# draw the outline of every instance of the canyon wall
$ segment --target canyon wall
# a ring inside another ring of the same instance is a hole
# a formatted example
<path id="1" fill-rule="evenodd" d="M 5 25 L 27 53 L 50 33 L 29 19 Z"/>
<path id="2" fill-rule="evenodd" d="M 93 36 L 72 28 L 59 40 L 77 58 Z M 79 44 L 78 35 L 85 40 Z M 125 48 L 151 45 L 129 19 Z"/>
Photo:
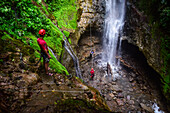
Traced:
<path id="1" fill-rule="evenodd" d="M 135 1 L 137 0 L 127 0 L 126 7 L 125 23 L 123 37 L 120 38 L 123 40 L 128 40 L 128 42 L 133 44 L 139 47 L 139 50 L 143 53 L 146 58 L 148 63 L 154 70 L 160 74 L 160 78 L 163 84 L 162 87 L 164 94 L 168 99 L 169 89 L 169 85 L 168 59 L 167 55 L 162 54 L 168 51 L 164 49 L 165 43 L 163 43 L 162 37 L 164 36 L 158 28 L 158 22 L 156 21 L 151 20 L 150 16 L 155 15 L 153 14 L 148 15 L 140 8 L 141 6 L 137 5 L 141 2 L 147 3 L 146 2 L 145 0 Z M 77 45 L 79 40 L 82 36 L 83 35 L 88 35 L 86 31 L 90 32 L 89 31 L 91 25 L 91 29 L 95 32 L 100 32 L 102 35 L 104 22 L 105 12 L 105 0 L 79 0 L 79 13 L 78 26 L 78 30 L 73 34 L 71 35 L 75 38 L 73 38 L 73 45 Z M 148 8 L 147 10 L 155 11 L 152 8 L 152 10 Z M 158 0 L 154 0 L 160 3 L 162 3 Z M 158 8 L 158 5 L 153 7 Z M 154 4 L 157 5 L 159 4 Z"/>
<path id="2" fill-rule="evenodd" d="M 144 4 L 141 3 L 146 1 L 144 0 L 137 1 L 133 0 L 129 0 L 128 2 L 127 0 L 127 7 L 125 24 L 124 31 L 124 36 L 126 36 L 121 38 L 124 39 L 128 40 L 128 42 L 133 44 L 139 47 L 139 50 L 143 53 L 146 58 L 148 63 L 155 71 L 159 73 L 159 77 L 162 82 L 162 90 L 165 96 L 169 99 L 169 82 L 170 84 L 169 76 L 170 78 L 168 67 L 169 67 L 168 62 L 168 48 L 164 48 L 169 46 L 165 43 L 166 39 L 165 37 L 169 37 L 167 36 L 165 30 L 164 32 L 162 27 L 161 29 L 161 18 L 159 14 L 157 14 L 161 12 L 157 10 L 161 7 L 162 3 L 158 0 L 156 0 L 152 3 L 157 3 L 158 4 L 153 4 L 149 6 L 148 7 L 147 5 L 148 9 L 145 9 L 146 6 L 140 7 Z M 151 2 L 147 4 L 151 4 L 152 2 Z"/>

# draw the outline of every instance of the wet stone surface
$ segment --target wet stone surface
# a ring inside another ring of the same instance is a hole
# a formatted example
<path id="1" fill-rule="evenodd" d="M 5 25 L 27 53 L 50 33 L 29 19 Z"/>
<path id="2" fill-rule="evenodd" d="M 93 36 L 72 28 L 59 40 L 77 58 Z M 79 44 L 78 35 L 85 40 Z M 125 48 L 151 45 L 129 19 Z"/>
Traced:
<path id="1" fill-rule="evenodd" d="M 80 65 L 82 70 L 82 74 L 84 78 L 84 80 L 88 85 L 93 87 L 99 90 L 100 93 L 106 101 L 107 104 L 112 111 L 117 112 L 126 112 L 130 113 L 132 112 L 143 113 L 154 112 L 154 110 L 152 107 L 154 103 L 157 103 L 161 109 L 162 110 L 166 113 L 167 108 L 166 107 L 164 102 L 163 104 L 159 97 L 161 97 L 156 89 L 153 88 L 147 80 L 143 75 L 146 76 L 144 71 L 137 63 L 131 56 L 126 53 L 122 53 L 122 57 L 120 61 L 120 66 L 114 71 L 112 76 L 108 76 L 106 73 L 106 68 L 107 70 L 106 64 L 102 64 L 101 56 L 102 48 L 98 45 L 94 45 L 93 47 L 95 52 L 93 56 L 93 60 L 89 59 L 89 55 L 83 56 L 79 56 L 80 59 Z M 90 53 L 90 47 L 85 45 L 82 41 L 81 43 L 83 45 L 83 49 L 81 49 L 81 44 L 80 46 L 80 54 L 78 55 L 81 55 L 82 52 L 86 51 L 86 53 Z M 92 67 L 95 71 L 95 75 L 93 80 L 90 80 L 90 75 L 89 73 Z M 85 37 L 87 41 L 89 37 Z"/>

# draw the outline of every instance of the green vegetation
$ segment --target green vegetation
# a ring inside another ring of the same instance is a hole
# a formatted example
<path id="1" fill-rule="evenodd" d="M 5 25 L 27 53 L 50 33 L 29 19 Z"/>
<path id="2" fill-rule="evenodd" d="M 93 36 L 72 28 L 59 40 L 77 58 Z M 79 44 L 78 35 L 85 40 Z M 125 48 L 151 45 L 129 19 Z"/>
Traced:
<path id="1" fill-rule="evenodd" d="M 16 52 L 20 51 L 25 56 L 29 55 L 34 54 L 34 49 L 32 48 L 28 45 L 26 45 L 19 40 L 15 39 L 11 37 L 7 33 L 0 31 L 0 38 L 1 36 L 0 41 L 0 43 L 1 47 L 0 45 L 1 53 L 1 54 L 9 52 Z M 20 48 L 20 50 L 17 50 L 17 48 Z"/>
<path id="2" fill-rule="evenodd" d="M 68 37 L 70 33 L 69 32 L 64 30 L 63 32 L 66 37 Z"/>
<path id="3" fill-rule="evenodd" d="M 170 82 L 170 64 L 168 64 L 170 61 L 170 59 L 169 46 L 170 48 L 168 40 L 168 36 L 166 37 L 165 35 L 165 38 L 160 38 L 162 39 L 161 46 L 161 58 L 163 61 L 162 71 L 161 75 L 163 79 L 162 82 L 164 83 L 163 90 L 165 94 L 169 94 L 168 93 L 170 94 L 170 84 L 169 86 Z"/>
<path id="4" fill-rule="evenodd" d="M 0 27 L 1 30 L 6 31 L 10 34 L 14 36 L 14 37 L 18 39 L 22 39 L 21 35 L 22 36 L 24 36 L 26 35 L 30 32 L 38 36 L 38 32 L 40 28 L 48 28 L 50 27 L 48 22 L 44 15 L 43 15 L 38 7 L 33 5 L 30 0 L 21 0 L 23 1 L 15 0 L 10 0 L 6 1 L 0 1 L 0 11 L 2 16 L 0 18 L 0 24 L 3 24 Z"/>
<path id="5" fill-rule="evenodd" d="M 137 4 L 141 11 L 145 11 L 143 12 L 148 16 L 149 20 L 150 26 L 152 26 L 151 32 L 152 34 L 152 38 L 155 38 L 160 41 L 161 48 L 160 49 L 161 52 L 160 53 L 161 59 L 163 63 L 162 64 L 162 74 L 161 72 L 162 80 L 163 85 L 164 83 L 163 90 L 165 95 L 168 96 L 170 93 L 170 63 L 169 65 L 170 59 L 170 39 L 169 41 L 170 33 L 169 27 L 170 25 L 170 6 L 168 5 L 170 1 L 168 0 L 149 0 L 151 1 L 145 0 L 140 0 Z M 170 100 L 170 97 L 168 97 L 169 98 Z"/>
<path id="6" fill-rule="evenodd" d="M 73 30 L 77 28 L 77 10 L 76 0 L 43 0 L 45 1 L 39 0 L 21 0 L 23 1 L 17 0 L 2 0 L 4 1 L 0 1 L 0 14 L 1 12 L 0 22 L 1 39 L 6 40 L 20 40 L 25 45 L 29 46 L 34 49 L 34 52 L 35 58 L 39 58 L 41 54 L 36 51 L 40 51 L 40 49 L 37 43 L 37 38 L 39 37 L 38 32 L 42 28 L 46 30 L 46 33 L 45 40 L 47 44 L 57 55 L 60 59 L 61 54 L 63 53 L 64 49 L 62 45 L 63 41 L 63 39 L 62 41 L 63 35 L 59 29 L 53 24 L 57 22 L 58 26 L 62 29 L 65 29 L 64 33 L 68 38 L 70 34 L 67 30 Z M 54 56 L 50 53 L 52 57 L 50 61 L 50 67 L 59 73 L 63 73 L 68 74 L 68 73 L 64 66 L 63 66 L 56 60 Z M 20 47 L 23 48 L 25 47 Z"/>
<path id="7" fill-rule="evenodd" d="M 141 1 L 137 2 L 139 4 L 135 4 L 139 7 L 142 12 L 143 10 L 145 14 L 149 17 L 149 21 L 151 25 L 156 24 L 160 25 L 159 26 L 159 29 L 164 30 L 163 32 L 166 32 L 164 33 L 169 34 L 170 32 L 168 29 L 169 29 L 170 23 L 170 8 L 169 4 L 168 6 L 169 2 L 168 0 L 149 0 L 151 1 L 145 0 L 139 0 Z"/>
<path id="8" fill-rule="evenodd" d="M 48 7 L 48 11 L 52 13 L 57 20 L 58 26 L 60 28 L 75 29 L 77 28 L 77 6 L 76 1 L 78 0 L 48 0 L 47 3 Z"/>

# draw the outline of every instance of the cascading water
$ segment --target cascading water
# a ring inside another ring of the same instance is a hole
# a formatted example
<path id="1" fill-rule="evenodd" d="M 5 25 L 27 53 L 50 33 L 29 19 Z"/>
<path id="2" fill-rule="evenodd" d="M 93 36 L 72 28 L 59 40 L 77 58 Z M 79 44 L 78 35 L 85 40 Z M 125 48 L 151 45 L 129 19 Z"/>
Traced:
<path id="1" fill-rule="evenodd" d="M 77 57 L 72 49 L 72 48 L 67 39 L 63 32 L 56 26 L 61 32 L 65 38 L 63 38 L 64 43 L 64 47 L 68 53 L 69 53 L 72 58 L 74 62 L 74 66 L 76 71 L 76 76 L 82 79 L 83 80 L 81 73 L 81 71 L 79 65 L 79 61 Z"/>
<path id="2" fill-rule="evenodd" d="M 52 50 L 52 49 L 48 47 L 48 48 L 56 59 L 58 62 L 58 60 L 56 56 Z"/>
<path id="3" fill-rule="evenodd" d="M 118 66 L 119 64 L 120 63 L 116 62 L 116 56 L 120 55 L 118 50 L 120 50 L 121 40 L 119 40 L 121 30 L 122 30 L 124 23 L 125 8 L 125 4 L 126 0 L 106 0 L 106 7 L 105 24 L 104 28 L 103 43 L 103 50 L 102 60 L 105 62 L 107 62 L 113 66 Z"/>
<path id="4" fill-rule="evenodd" d="M 67 39 L 67 38 L 62 31 L 63 30 L 60 30 L 60 28 L 52 22 L 54 26 L 55 26 L 59 29 L 63 35 L 64 36 L 63 39 L 64 43 L 64 47 L 68 53 L 69 53 L 72 58 L 74 62 L 74 66 L 76 71 L 76 76 L 82 79 L 83 80 L 81 73 L 81 71 L 79 65 L 79 61 L 77 57 L 72 49 L 72 48 Z M 51 49 L 49 49 L 55 57 L 57 59 L 55 55 L 54 54 Z M 45 14 L 46 18 L 49 18 L 46 16 Z"/>
<path id="5" fill-rule="evenodd" d="M 72 58 L 74 62 L 74 66 L 76 71 L 76 76 L 82 79 L 83 79 L 81 75 L 81 72 L 79 66 L 79 62 L 77 57 L 72 50 L 73 49 L 69 49 L 68 43 L 69 44 L 65 39 L 64 43 L 64 47 L 68 53 L 69 53 Z"/>

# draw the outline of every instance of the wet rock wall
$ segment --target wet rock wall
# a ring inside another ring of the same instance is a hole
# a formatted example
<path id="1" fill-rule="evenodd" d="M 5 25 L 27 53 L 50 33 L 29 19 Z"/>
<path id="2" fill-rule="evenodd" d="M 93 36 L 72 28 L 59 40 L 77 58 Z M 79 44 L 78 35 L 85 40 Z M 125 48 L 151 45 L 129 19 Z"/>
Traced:
<path id="1" fill-rule="evenodd" d="M 145 56 L 147 59 L 148 64 L 153 68 L 159 73 L 161 73 L 161 67 L 162 62 L 160 58 L 160 42 L 161 42 L 159 38 L 157 37 L 153 37 L 151 31 L 151 25 L 150 27 L 147 18 L 147 16 L 145 15 L 137 9 L 137 7 L 131 2 L 127 2 L 127 7 L 126 20 L 124 29 L 126 37 L 126 38 L 130 44 L 131 43 L 139 47 L 140 51 L 142 51 Z"/>
<path id="2" fill-rule="evenodd" d="M 141 1 L 131 0 L 127 0 L 126 3 L 126 12 L 125 19 L 124 32 L 123 37 L 120 37 L 124 40 L 128 40 L 128 43 L 130 43 L 134 45 L 139 47 L 139 50 L 143 53 L 147 60 L 147 62 L 154 70 L 160 74 L 160 79 L 164 80 L 161 75 L 161 74 L 165 72 L 162 71 L 164 62 L 162 58 L 161 57 L 161 37 L 158 33 L 154 33 L 154 26 L 156 26 L 156 23 L 149 23 L 149 19 L 147 15 L 137 6 L 137 3 Z M 92 35 L 96 33 L 100 33 L 101 37 L 103 31 L 105 12 L 105 0 L 79 0 L 78 3 L 79 3 L 79 7 L 78 11 L 79 15 L 78 24 L 78 28 L 75 33 L 71 34 L 72 40 L 72 46 L 74 49 L 76 53 L 78 48 L 79 50 L 79 42 L 82 38 L 87 37 L 87 39 L 89 39 L 90 29 L 91 28 Z M 88 47 L 90 48 L 93 44 L 92 44 Z M 66 67 L 70 66 L 69 63 Z M 67 63 L 62 63 L 65 64 Z"/>
<path id="3" fill-rule="evenodd" d="M 164 94 L 167 98 L 168 99 L 169 97 L 167 96 L 169 92 L 167 91 L 168 92 L 164 91 L 169 89 L 164 86 L 167 85 L 169 88 L 167 80 L 164 80 L 169 77 L 167 70 L 166 68 L 165 70 L 163 69 L 168 67 L 164 67 L 165 61 L 163 60 L 162 53 L 162 42 L 161 37 L 162 39 L 161 32 L 163 31 L 159 31 L 157 26 L 158 26 L 156 22 L 151 22 L 150 18 L 148 17 L 151 15 L 146 15 L 143 10 L 141 10 L 137 4 L 138 4 L 143 0 L 138 1 L 134 0 L 127 0 L 126 16 L 125 19 L 124 36 L 126 36 L 122 38 L 128 40 L 128 42 L 139 47 L 139 50 L 143 53 L 147 60 L 147 62 L 154 70 L 160 74 L 159 76 L 162 81 L 163 84 L 165 84 L 165 85 L 162 85 L 162 90 Z M 157 6 L 158 4 L 155 6 L 153 8 Z M 152 9 L 147 9 L 150 10 Z M 159 18 L 158 16 L 157 18 Z"/>
<path id="4" fill-rule="evenodd" d="M 78 0 L 78 7 L 79 5 L 78 11 L 77 30 L 73 33 L 70 34 L 71 39 L 72 43 L 71 45 L 75 53 L 77 53 L 77 51 L 79 48 L 79 43 L 82 37 L 88 36 L 87 37 L 87 38 L 90 37 L 90 29 L 92 35 L 96 34 L 102 36 L 102 32 L 104 23 L 105 7 L 105 0 Z M 67 52 L 64 52 L 63 57 L 63 62 L 62 64 L 67 68 L 69 72 L 73 72 L 74 73 L 73 67 L 73 63 L 72 59 Z M 89 43 L 92 42 L 88 39 L 89 40 L 88 44 Z M 95 38 L 94 36 L 93 38 Z M 91 44 L 90 46 L 92 46 Z M 71 67 L 73 68 L 70 68 Z"/>

